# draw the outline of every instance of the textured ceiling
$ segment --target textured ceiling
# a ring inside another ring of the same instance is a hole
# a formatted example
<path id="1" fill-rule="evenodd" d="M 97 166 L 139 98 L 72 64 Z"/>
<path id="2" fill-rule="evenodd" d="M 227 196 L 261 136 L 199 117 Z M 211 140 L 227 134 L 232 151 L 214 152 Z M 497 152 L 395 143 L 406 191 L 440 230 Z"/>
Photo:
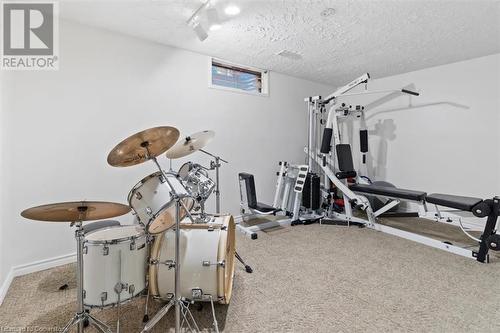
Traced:
<path id="1" fill-rule="evenodd" d="M 185 22 L 202 2 L 198 0 L 76 1 L 61 1 L 61 16 L 67 19 L 190 50 L 244 64 L 264 68 L 315 81 L 336 85 L 344 84 L 363 72 L 369 72 L 374 78 L 387 76 L 500 52 L 500 2 L 475 0 L 463 1 L 413 1 L 407 0 L 361 1 L 277 0 L 258 1 L 242 0 L 214 0 L 223 20 L 223 29 L 209 33 L 208 40 L 200 42 Z M 232 18 L 224 17 L 222 8 L 229 3 L 238 4 L 242 10 L 240 15 Z M 285 49 L 298 54 L 300 59 L 281 57 L 275 54 Z M 335 14 L 325 18 L 320 15 L 323 10 L 330 7 L 335 9 Z"/>

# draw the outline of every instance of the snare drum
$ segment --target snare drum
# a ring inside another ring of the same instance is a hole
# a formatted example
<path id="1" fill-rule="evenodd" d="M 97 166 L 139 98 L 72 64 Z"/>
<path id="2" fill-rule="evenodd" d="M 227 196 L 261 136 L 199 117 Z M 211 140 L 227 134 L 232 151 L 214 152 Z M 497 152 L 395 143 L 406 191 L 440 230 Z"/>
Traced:
<path id="1" fill-rule="evenodd" d="M 139 221 L 145 225 L 149 233 L 156 234 L 163 232 L 173 226 L 176 222 L 176 202 L 171 193 L 172 190 L 164 175 L 159 171 L 148 176 L 143 179 L 133 187 L 128 196 L 128 201 L 130 206 L 138 217 Z M 166 174 L 170 183 L 177 194 L 183 198 L 181 200 L 189 212 L 193 208 L 195 201 L 190 195 L 176 176 L 171 174 Z M 181 205 L 180 214 L 181 221 L 187 214 L 186 210 Z"/>
<path id="2" fill-rule="evenodd" d="M 210 301 L 210 297 L 222 304 L 229 304 L 231 296 L 233 284 L 235 249 L 235 225 L 233 217 L 229 215 L 214 218 L 213 223 L 203 224 L 181 224 L 180 241 L 180 286 L 181 296 L 196 301 Z M 167 299 L 174 293 L 174 278 L 175 270 L 164 263 L 170 260 L 175 260 L 175 230 L 170 230 L 157 236 L 152 247 L 149 271 L 149 285 L 151 295 Z"/>
<path id="3" fill-rule="evenodd" d="M 146 287 L 146 274 L 148 250 L 144 231 L 142 227 L 135 225 L 129 226 L 119 226 L 104 228 L 88 233 L 85 237 L 83 252 L 83 264 L 84 268 L 83 275 L 84 303 L 86 307 L 103 307 L 118 304 L 128 300 L 141 293 Z"/>
<path id="4" fill-rule="evenodd" d="M 210 196 L 216 185 L 212 179 L 208 177 L 208 172 L 199 165 L 191 162 L 187 162 L 181 166 L 178 173 L 180 178 L 182 179 L 186 188 L 193 197 L 205 201 Z"/>

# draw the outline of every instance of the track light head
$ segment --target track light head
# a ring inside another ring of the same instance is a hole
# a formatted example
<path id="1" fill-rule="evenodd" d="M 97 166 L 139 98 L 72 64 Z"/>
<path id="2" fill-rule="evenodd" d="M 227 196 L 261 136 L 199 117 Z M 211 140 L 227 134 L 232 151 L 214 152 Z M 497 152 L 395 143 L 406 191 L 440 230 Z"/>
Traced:
<path id="1" fill-rule="evenodd" d="M 195 22 L 192 26 L 195 33 L 200 41 L 204 41 L 208 36 L 207 32 L 199 22 Z"/>
<path id="2" fill-rule="evenodd" d="M 213 7 L 208 9 L 207 9 L 206 13 L 208 21 L 210 25 L 209 29 L 211 30 L 209 31 L 214 31 L 220 29 L 221 27 L 220 21 L 217 9 Z"/>

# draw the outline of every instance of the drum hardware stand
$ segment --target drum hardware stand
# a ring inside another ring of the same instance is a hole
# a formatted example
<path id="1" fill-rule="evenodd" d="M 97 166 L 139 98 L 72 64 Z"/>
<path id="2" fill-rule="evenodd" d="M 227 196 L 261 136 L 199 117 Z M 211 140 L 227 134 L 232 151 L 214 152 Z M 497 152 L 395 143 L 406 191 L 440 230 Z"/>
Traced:
<path id="1" fill-rule="evenodd" d="M 105 333 L 112 333 L 108 326 L 94 317 L 84 309 L 83 294 L 83 252 L 84 240 L 83 221 L 88 207 L 83 206 L 78 208 L 79 212 L 79 220 L 71 223 L 70 226 L 76 226 L 75 237 L 77 241 L 77 312 L 75 315 L 62 330 L 62 333 L 68 332 L 75 325 L 77 325 L 77 333 L 83 333 L 84 327 L 84 322 L 88 321 L 91 324 L 100 332 Z"/>
<path id="2" fill-rule="evenodd" d="M 221 166 L 221 161 L 227 164 L 228 162 L 220 157 L 221 156 L 216 156 L 208 152 L 203 149 L 198 150 L 214 158 L 215 160 L 216 161 L 211 161 L 210 166 L 210 170 L 216 170 L 216 187 L 215 191 L 216 197 L 216 213 L 219 214 L 220 212 L 220 195 L 219 182 L 220 184 L 219 177 L 219 170 Z"/>
<path id="3" fill-rule="evenodd" d="M 192 218 L 187 208 L 181 200 L 186 196 L 182 196 L 177 193 L 155 157 L 151 155 L 148 148 L 149 144 L 148 141 L 141 143 L 141 147 L 145 148 L 147 153 L 146 157 L 154 162 L 164 176 L 166 182 L 170 187 L 171 193 L 174 198 L 176 207 L 175 240 L 175 254 L 174 267 L 175 271 L 174 278 L 174 291 L 173 296 L 167 304 L 157 312 L 155 316 L 147 323 L 142 331 L 143 333 L 148 332 L 166 315 L 173 305 L 175 309 L 175 332 L 180 333 L 181 325 L 181 307 L 182 309 L 183 317 L 186 318 L 184 313 L 189 313 L 190 317 L 193 318 L 191 313 L 182 300 L 180 296 L 180 218 L 180 210 L 182 205 L 183 207 L 190 217 L 191 220 Z M 197 326 L 193 319 L 194 324 Z"/>
<path id="4" fill-rule="evenodd" d="M 253 269 L 248 265 L 247 265 L 239 254 L 239 253 L 235 251 L 235 256 L 238 261 L 240 261 L 240 263 L 244 265 L 245 269 L 246 272 L 248 273 L 252 273 L 253 271 Z"/>
<path id="5" fill-rule="evenodd" d="M 149 302 L 150 293 L 149 288 L 149 283 L 148 281 L 147 290 L 145 305 L 145 310 L 143 318 L 143 323 L 147 323 L 149 320 L 148 308 Z"/>
<path id="6" fill-rule="evenodd" d="M 216 170 L 216 188 L 215 192 L 216 194 L 216 213 L 220 215 L 220 197 L 219 182 L 220 184 L 219 175 L 219 170 L 221 166 L 221 161 L 227 164 L 228 164 L 228 162 L 220 157 L 221 156 L 216 156 L 202 149 L 200 149 L 200 151 L 214 158 L 215 160 L 216 161 L 211 161 L 210 166 L 210 170 Z M 243 261 L 242 257 L 239 255 L 237 251 L 235 251 L 235 256 L 240 263 L 243 264 L 247 273 L 252 273 L 253 269 Z"/>
<path id="7" fill-rule="evenodd" d="M 192 329 L 190 326 L 186 317 L 186 313 L 188 313 L 195 327 L 197 332 L 200 332 L 189 309 L 185 304 L 182 298 L 180 296 L 180 264 L 179 266 L 180 258 L 180 215 L 181 197 L 175 193 L 176 206 L 175 245 L 175 260 L 166 264 L 173 267 L 175 271 L 174 286 L 174 293 L 170 300 L 164 307 L 160 309 L 152 319 L 146 323 L 142 333 L 149 332 L 168 312 L 173 305 L 175 308 L 175 332 L 180 333 L 181 325 L 181 313 L 191 331 Z M 172 192 L 176 193 L 172 186 Z"/>
<path id="8" fill-rule="evenodd" d="M 208 223 L 211 219 L 210 215 L 208 215 L 205 211 L 205 200 L 201 200 L 199 201 L 200 207 L 200 212 L 198 217 L 196 218 L 196 222 L 201 223 Z"/>
<path id="9" fill-rule="evenodd" d="M 215 310 L 213 300 L 213 298 L 210 294 L 210 300 L 212 312 L 213 318 L 213 322 L 214 328 L 216 333 L 219 333 L 218 322 L 215 315 Z"/>

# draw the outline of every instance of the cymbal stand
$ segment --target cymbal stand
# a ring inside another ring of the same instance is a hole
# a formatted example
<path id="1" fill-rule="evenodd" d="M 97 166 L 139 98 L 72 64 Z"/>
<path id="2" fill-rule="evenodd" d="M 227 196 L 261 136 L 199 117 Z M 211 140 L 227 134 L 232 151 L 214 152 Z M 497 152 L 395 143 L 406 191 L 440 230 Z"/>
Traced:
<path id="1" fill-rule="evenodd" d="M 94 317 L 84 309 L 83 294 L 83 258 L 84 238 L 83 221 L 88 207 L 82 206 L 78 207 L 79 213 L 79 220 L 71 223 L 71 226 L 76 226 L 75 237 L 77 244 L 77 311 L 73 318 L 72 318 L 62 330 L 62 333 L 69 332 L 72 327 L 76 325 L 78 333 L 83 333 L 84 327 L 84 322 L 87 321 L 96 328 L 98 332 L 107 333 L 112 333 L 111 329 L 104 323 Z"/>
<path id="2" fill-rule="evenodd" d="M 149 143 L 148 142 L 144 142 L 140 145 L 145 148 L 147 152 L 147 158 L 153 161 L 162 173 L 167 183 L 170 187 L 171 194 L 175 201 L 176 211 L 175 236 L 175 258 L 173 263 L 168 263 L 169 267 L 174 267 L 174 292 L 172 297 L 168 303 L 156 313 L 156 314 L 150 321 L 146 323 L 142 333 L 148 332 L 166 315 L 172 306 L 174 306 L 175 312 L 175 332 L 180 333 L 181 327 L 181 310 L 183 313 L 183 317 L 186 318 L 184 313 L 188 313 L 193 318 L 189 308 L 184 303 L 180 294 L 180 213 L 181 205 L 183 206 L 186 212 L 189 212 L 181 200 L 187 195 L 181 195 L 177 193 L 155 157 L 150 155 L 148 147 Z M 197 326 L 193 319 L 192 319 L 195 325 Z"/>
<path id="3" fill-rule="evenodd" d="M 172 172 L 173 172 L 172 163 L 172 159 L 168 159 L 169 161 L 169 171 Z"/>
<path id="4" fill-rule="evenodd" d="M 214 158 L 215 160 L 216 161 L 211 161 L 211 170 L 215 169 L 216 171 L 216 191 L 215 189 L 216 197 L 216 213 L 220 215 L 220 205 L 219 174 L 219 170 L 221 166 L 221 161 L 227 164 L 228 162 L 225 160 L 202 149 L 200 149 L 200 151 Z M 235 255 L 235 256 L 240 263 L 244 266 L 247 273 L 252 273 L 253 269 L 248 265 L 247 265 L 237 251 L 236 250 Z"/>
<path id="5" fill-rule="evenodd" d="M 212 154 L 202 149 L 200 149 L 200 151 L 214 158 L 216 160 L 212 161 L 211 160 L 210 169 L 212 170 L 216 169 L 216 188 L 215 192 L 216 196 L 216 213 L 220 215 L 220 193 L 219 182 L 220 184 L 219 170 L 221 166 L 221 161 L 227 164 L 228 162 L 220 157 Z"/>

